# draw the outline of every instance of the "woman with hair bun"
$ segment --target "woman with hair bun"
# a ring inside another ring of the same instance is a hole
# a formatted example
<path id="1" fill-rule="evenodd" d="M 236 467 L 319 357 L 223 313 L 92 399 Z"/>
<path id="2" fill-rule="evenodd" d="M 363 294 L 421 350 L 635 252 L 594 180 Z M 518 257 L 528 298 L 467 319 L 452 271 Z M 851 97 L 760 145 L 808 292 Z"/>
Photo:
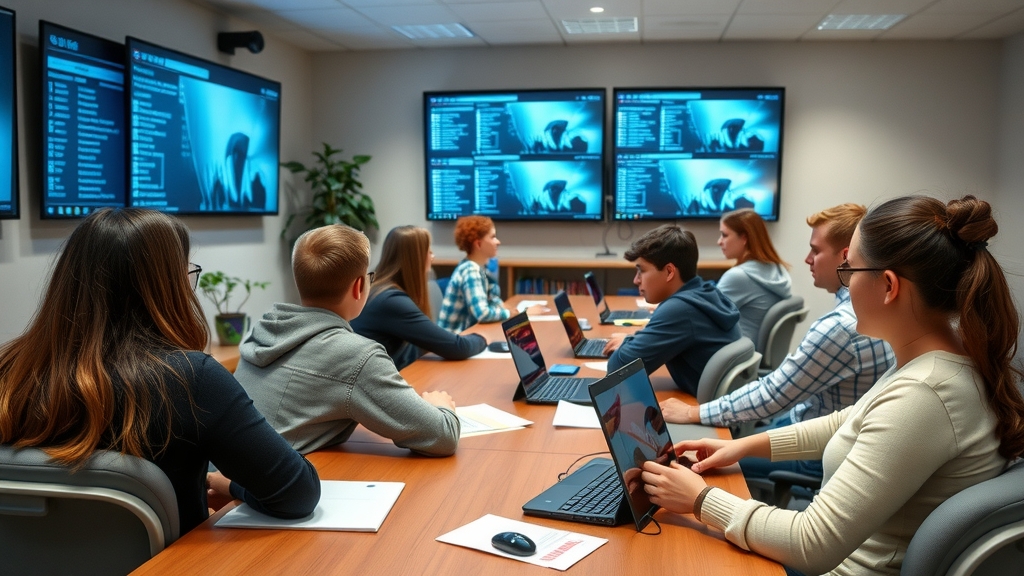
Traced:
<path id="1" fill-rule="evenodd" d="M 791 296 L 791 279 L 787 270 L 788 266 L 776 252 L 763 220 L 754 210 L 747 208 L 726 213 L 721 218 L 718 244 L 726 258 L 737 260 L 737 265 L 726 271 L 717 283 L 718 289 L 736 305 L 740 312 L 740 328 L 742 335 L 756 342 L 764 316 L 772 305 Z"/>
<path id="2" fill-rule="evenodd" d="M 653 502 L 678 513 L 694 513 L 698 520 L 724 531 L 729 541 L 805 572 L 852 575 L 899 574 L 906 548 L 919 526 L 934 509 L 957 492 L 1001 474 L 1009 462 L 1024 454 L 1024 400 L 1018 387 L 1023 374 L 1011 364 L 1015 352 L 1020 319 L 1003 272 L 986 245 L 998 230 L 988 203 L 969 196 L 945 204 L 931 197 L 913 196 L 890 200 L 870 210 L 854 234 L 846 261 L 836 270 L 841 284 L 849 287 L 860 333 L 888 341 L 898 361 L 855 405 L 827 416 L 732 441 L 703 440 L 676 444 L 677 453 L 696 449 L 698 460 L 691 469 L 646 463 L 643 479 Z M 745 455 L 776 459 L 823 458 L 823 487 L 804 512 L 781 510 L 707 486 L 699 473 L 735 463 Z"/>

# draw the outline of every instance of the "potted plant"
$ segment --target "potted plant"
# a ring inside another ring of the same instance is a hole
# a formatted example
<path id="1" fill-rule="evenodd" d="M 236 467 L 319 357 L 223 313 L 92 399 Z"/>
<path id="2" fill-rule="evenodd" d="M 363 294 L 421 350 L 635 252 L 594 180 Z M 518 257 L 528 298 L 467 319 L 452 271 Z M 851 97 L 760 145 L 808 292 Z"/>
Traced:
<path id="1" fill-rule="evenodd" d="M 323 151 L 312 153 L 317 160 L 309 167 L 297 161 L 282 163 L 283 167 L 296 174 L 302 174 L 312 190 L 312 198 L 309 205 L 289 215 L 280 236 L 285 237 L 295 217 L 304 214 L 304 231 L 323 226 L 339 223 L 345 224 L 364 232 L 371 227 L 378 228 L 373 200 L 361 191 L 362 185 L 358 178 L 359 168 L 372 158 L 367 155 L 356 155 L 350 160 L 334 157 L 343 151 L 323 142 Z"/>
<path id="2" fill-rule="evenodd" d="M 221 345 L 230 346 L 237 346 L 249 327 L 249 316 L 241 311 L 241 308 L 251 295 L 252 289 L 256 288 L 265 289 L 270 282 L 257 282 L 227 275 L 222 271 L 204 272 L 200 278 L 198 286 L 201 291 L 215 306 L 218 312 L 214 319 L 216 331 Z M 245 289 L 245 296 L 232 313 L 229 301 L 235 289 L 239 287 Z"/>

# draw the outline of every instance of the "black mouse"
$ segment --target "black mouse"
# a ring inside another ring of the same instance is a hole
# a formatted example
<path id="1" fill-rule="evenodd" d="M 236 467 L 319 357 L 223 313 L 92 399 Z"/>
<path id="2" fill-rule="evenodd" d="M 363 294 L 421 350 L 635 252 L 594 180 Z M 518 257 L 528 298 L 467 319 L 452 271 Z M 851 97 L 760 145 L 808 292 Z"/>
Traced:
<path id="1" fill-rule="evenodd" d="M 501 532 L 492 537 L 491 542 L 493 546 L 497 549 L 512 555 L 521 556 L 532 556 L 536 551 L 536 545 L 530 538 L 522 534 L 515 532 Z"/>
<path id="2" fill-rule="evenodd" d="M 501 353 L 508 353 L 509 351 L 508 343 L 505 341 L 495 341 L 488 344 L 487 349 L 492 352 Z"/>

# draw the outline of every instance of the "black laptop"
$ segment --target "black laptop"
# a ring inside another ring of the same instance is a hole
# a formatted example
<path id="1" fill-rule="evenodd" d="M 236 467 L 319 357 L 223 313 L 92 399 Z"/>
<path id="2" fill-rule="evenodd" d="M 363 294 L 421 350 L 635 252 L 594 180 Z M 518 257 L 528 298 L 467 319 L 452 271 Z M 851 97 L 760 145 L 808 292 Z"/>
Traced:
<path id="1" fill-rule="evenodd" d="M 520 379 L 513 400 L 525 398 L 528 403 L 555 404 L 560 400 L 564 400 L 582 404 L 590 404 L 591 400 L 587 387 L 598 379 L 553 376 L 548 373 L 535 333 L 525 311 L 505 321 L 502 325 L 507 342 Z"/>
<path id="2" fill-rule="evenodd" d="M 644 528 L 659 508 L 651 503 L 640 479 L 641 466 L 645 461 L 654 460 L 666 465 L 676 459 L 673 444 L 642 360 L 637 359 L 590 386 L 590 391 L 613 461 L 605 458 L 595 458 L 523 506 L 524 514 L 593 524 L 614 525 L 633 521 L 638 531 Z"/>
<path id="3" fill-rule="evenodd" d="M 565 329 L 576 358 L 607 358 L 603 351 L 609 339 L 587 339 L 584 335 L 577 317 L 571 306 L 568 295 L 564 291 L 560 291 L 553 298 L 558 311 L 560 319 Z"/>
<path id="4" fill-rule="evenodd" d="M 653 312 L 646 310 L 620 310 L 612 311 L 609 307 L 594 275 L 592 272 L 586 272 L 584 276 L 587 289 L 593 299 L 598 311 L 601 324 L 611 324 L 618 320 L 638 320 L 649 319 Z"/>

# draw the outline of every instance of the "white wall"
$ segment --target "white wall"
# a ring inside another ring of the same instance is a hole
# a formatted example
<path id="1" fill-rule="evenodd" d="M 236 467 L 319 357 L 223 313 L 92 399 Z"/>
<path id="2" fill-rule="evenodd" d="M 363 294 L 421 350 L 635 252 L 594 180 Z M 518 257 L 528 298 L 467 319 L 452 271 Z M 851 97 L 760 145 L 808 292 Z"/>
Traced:
<path id="1" fill-rule="evenodd" d="M 1024 105 L 1024 33 L 1004 41 L 1002 62 L 999 112 L 1000 128 L 998 146 L 998 172 L 996 194 L 997 221 L 1000 225 L 1000 232 L 990 243 L 990 249 L 1003 266 L 1019 307 L 1024 301 L 1024 255 L 1021 250 L 1024 245 L 1024 227 L 1021 222 L 1024 211 Z M 1018 349 L 1017 360 L 1024 358 L 1024 349 Z"/>
<path id="2" fill-rule="evenodd" d="M 29 322 L 48 277 L 49 266 L 61 243 L 74 228 L 75 222 L 43 221 L 38 218 L 40 189 L 38 31 L 39 18 L 121 42 L 129 35 L 283 82 L 281 150 L 283 158 L 301 157 L 311 149 L 313 116 L 311 104 L 312 68 L 309 54 L 265 33 L 266 49 L 256 56 L 241 50 L 231 57 L 216 51 L 216 32 L 252 29 L 247 23 L 227 18 L 184 0 L 4 0 L 3 5 L 16 11 L 19 42 L 20 190 L 21 220 L 0 221 L 0 343 L 20 334 Z M 255 294 L 245 310 L 258 315 L 275 301 L 295 298 L 288 262 L 288 248 L 278 239 L 283 217 L 194 217 L 183 219 L 193 231 L 193 259 L 207 270 L 220 269 L 230 274 L 273 282 L 267 291 Z M 208 314 L 214 312 L 204 299 Z"/>
<path id="3" fill-rule="evenodd" d="M 991 198 L 996 178 L 1000 45 L 995 42 L 922 42 L 844 43 L 807 42 L 803 43 L 701 43 L 630 46 L 525 47 L 316 54 L 313 59 L 315 138 L 345 149 L 346 154 L 370 154 L 374 158 L 363 169 L 364 188 L 376 201 L 383 231 L 400 224 L 421 224 L 432 230 L 438 256 L 456 256 L 449 223 L 425 223 L 422 92 L 437 90 L 634 86 L 783 86 L 787 89 L 780 221 L 769 226 L 781 255 L 793 265 L 794 291 L 809 300 L 813 319 L 833 305 L 831 297 L 813 287 L 803 261 L 810 232 L 803 220 L 811 213 L 847 200 L 870 204 L 886 197 L 927 190 L 945 197 L 968 191 Z M 500 223 L 501 255 L 591 258 L 600 248 L 604 224 Z M 697 234 L 703 256 L 718 259 L 716 223 L 683 223 Z M 621 255 L 630 241 L 655 224 L 621 225 L 607 235 L 613 251 Z"/>

